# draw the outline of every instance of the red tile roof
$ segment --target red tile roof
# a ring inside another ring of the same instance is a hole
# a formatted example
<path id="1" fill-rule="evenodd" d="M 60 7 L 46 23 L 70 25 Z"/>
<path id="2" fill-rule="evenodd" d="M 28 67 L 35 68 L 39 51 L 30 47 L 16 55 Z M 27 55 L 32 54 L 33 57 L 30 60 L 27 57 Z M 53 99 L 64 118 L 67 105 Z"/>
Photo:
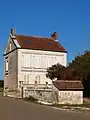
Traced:
<path id="1" fill-rule="evenodd" d="M 44 50 L 53 51 L 57 51 L 66 52 L 66 51 L 62 45 L 54 40 L 55 39 L 49 38 L 37 37 L 31 36 L 17 35 L 16 36 L 16 40 L 17 40 L 21 47 L 22 48 L 27 49 L 31 49 Z"/>
<path id="2" fill-rule="evenodd" d="M 74 81 L 62 80 L 55 80 L 57 81 L 53 81 L 53 85 L 59 90 L 74 90 L 78 89 L 76 90 L 83 89 L 83 86 L 81 81 L 77 81 L 73 80 Z"/>

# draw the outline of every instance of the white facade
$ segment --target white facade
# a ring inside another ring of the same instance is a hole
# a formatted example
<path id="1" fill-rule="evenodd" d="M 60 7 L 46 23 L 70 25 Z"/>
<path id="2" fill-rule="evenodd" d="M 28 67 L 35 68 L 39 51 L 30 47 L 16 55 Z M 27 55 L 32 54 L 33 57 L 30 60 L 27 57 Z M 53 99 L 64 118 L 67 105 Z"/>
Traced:
<path id="1" fill-rule="evenodd" d="M 55 64 L 59 63 L 65 66 L 67 65 L 67 54 L 65 53 L 60 52 L 44 51 L 36 50 L 22 49 L 18 49 L 18 82 L 21 81 L 23 81 L 24 84 L 35 84 L 35 81 L 37 81 L 37 84 L 46 84 L 47 81 L 49 83 L 47 84 L 52 84 L 52 81 L 50 79 L 46 78 L 46 68 L 47 68 Z"/>
<path id="2" fill-rule="evenodd" d="M 50 46 L 49 46 L 45 48 L 47 50 L 39 50 L 38 47 L 35 51 L 33 46 L 33 50 L 29 48 L 25 49 L 21 46 L 23 45 L 18 43 L 23 40 L 21 36 L 21 40 L 18 42 L 18 40 L 15 35 L 15 34 L 11 32 L 8 39 L 8 42 L 5 48 L 4 55 L 4 94 L 7 91 L 8 95 L 11 96 L 11 92 L 13 90 L 14 90 L 14 94 L 13 92 L 12 94 L 16 95 L 19 91 L 20 94 L 21 88 L 22 83 L 23 85 L 24 90 L 28 88 L 27 87 L 31 86 L 29 87 L 35 86 L 33 87 L 34 89 L 36 84 L 39 85 L 43 86 L 48 84 L 49 87 L 53 86 L 52 85 L 52 81 L 48 78 L 46 78 L 46 69 L 51 66 L 56 64 L 59 63 L 64 66 L 68 65 L 67 64 L 67 52 L 63 50 L 61 51 L 63 52 L 59 52 L 61 49 L 58 42 L 58 46 L 56 42 L 55 40 L 50 38 L 50 41 L 49 41 L 48 40 L 46 45 L 48 45 L 48 41 L 50 43 L 51 40 L 52 42 L 55 46 L 52 46 L 52 48 L 56 48 L 54 49 L 51 49 L 51 51 L 49 51 L 48 47 L 50 47 Z M 27 38 L 23 39 L 28 41 L 31 39 L 31 38 L 28 40 L 28 35 Z M 44 41 L 44 42 L 49 39 L 49 38 L 46 38 Z M 41 43 L 41 45 L 39 47 L 43 48 Z M 56 52 L 55 53 L 55 49 L 58 51 Z M 35 39 L 36 37 L 32 38 Z M 28 43 L 27 41 L 26 46 Z M 41 41 L 43 41 L 42 39 Z M 15 91 L 16 89 L 16 93 Z M 36 40 L 37 42 L 37 39 Z M 57 48 L 58 47 L 58 50 Z M 7 87 L 7 90 L 6 89 Z"/>
<path id="3" fill-rule="evenodd" d="M 47 83 L 50 90 L 52 85 L 52 80 L 46 77 L 46 69 L 51 66 L 58 63 L 63 64 L 61 65 L 66 66 L 67 64 L 67 53 L 61 52 L 45 51 L 38 50 L 22 49 L 18 49 L 12 52 L 11 52 L 5 56 L 4 57 L 4 64 L 7 64 L 5 65 L 4 76 L 4 88 L 6 88 L 7 87 L 9 91 L 13 90 L 15 90 L 15 89 L 20 91 L 21 90 L 21 86 L 20 85 L 22 81 L 25 89 L 30 88 L 28 87 L 33 87 L 33 89 L 36 82 L 38 86 L 44 87 Z M 10 92 L 9 92 L 9 96 L 12 96 Z M 7 73 L 9 74 L 6 74 Z"/>

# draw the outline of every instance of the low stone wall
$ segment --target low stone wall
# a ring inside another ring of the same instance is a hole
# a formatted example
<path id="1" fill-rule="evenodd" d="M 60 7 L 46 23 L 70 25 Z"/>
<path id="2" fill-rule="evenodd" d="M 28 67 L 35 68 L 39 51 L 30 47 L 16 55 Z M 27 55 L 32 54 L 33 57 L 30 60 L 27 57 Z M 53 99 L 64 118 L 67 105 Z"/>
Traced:
<path id="1" fill-rule="evenodd" d="M 35 91 L 31 90 L 25 90 L 24 93 L 24 97 L 34 96 L 32 97 L 36 98 L 41 101 L 52 102 L 52 91 L 44 90 L 39 90 Z"/>
<path id="2" fill-rule="evenodd" d="M 83 104 L 83 91 L 58 91 L 58 103 L 61 104 Z"/>

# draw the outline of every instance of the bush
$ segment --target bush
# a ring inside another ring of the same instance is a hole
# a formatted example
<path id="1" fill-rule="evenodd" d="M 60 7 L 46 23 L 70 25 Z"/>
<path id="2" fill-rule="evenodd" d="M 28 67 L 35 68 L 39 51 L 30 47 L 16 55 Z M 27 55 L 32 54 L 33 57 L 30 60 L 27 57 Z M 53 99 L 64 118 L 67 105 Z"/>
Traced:
<path id="1" fill-rule="evenodd" d="M 0 95 L 3 95 L 3 90 L 4 92 L 3 88 L 0 88 Z"/>
<path id="2" fill-rule="evenodd" d="M 55 64 L 57 65 L 52 65 L 51 67 L 47 68 L 47 70 L 46 77 L 51 79 L 52 80 L 56 78 L 58 80 L 74 80 L 78 79 L 78 80 L 82 78 L 80 76 L 75 69 L 67 67 L 65 67 L 60 64 Z"/>
<path id="3" fill-rule="evenodd" d="M 3 88 L 4 86 L 4 81 L 2 80 L 0 80 L 0 88 Z"/>
<path id="4" fill-rule="evenodd" d="M 35 98 L 32 96 L 28 96 L 30 97 L 26 97 L 25 100 L 28 101 L 33 102 L 37 102 L 39 100 Z"/>

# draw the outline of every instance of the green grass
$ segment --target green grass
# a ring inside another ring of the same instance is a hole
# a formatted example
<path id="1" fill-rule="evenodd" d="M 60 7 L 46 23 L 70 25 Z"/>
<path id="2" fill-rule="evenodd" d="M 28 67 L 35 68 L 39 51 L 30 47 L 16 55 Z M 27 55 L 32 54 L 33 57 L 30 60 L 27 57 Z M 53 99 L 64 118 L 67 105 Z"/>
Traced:
<path id="1" fill-rule="evenodd" d="M 72 110 L 79 111 L 87 112 L 87 110 L 90 114 L 90 110 L 84 109 L 81 108 L 90 108 L 90 102 L 84 101 L 84 103 L 79 105 L 77 104 L 70 104 L 72 105 L 68 104 L 60 104 L 46 105 L 47 106 L 56 107 L 64 109 Z M 25 101 L 37 104 L 43 105 L 45 104 L 39 103 L 38 104 L 38 99 L 33 98 L 35 97 L 29 96 L 28 98 L 24 98 Z"/>
<path id="2" fill-rule="evenodd" d="M 70 104 L 72 105 L 68 104 L 54 104 L 51 106 L 55 107 L 66 108 L 77 107 L 81 107 L 90 108 L 90 102 L 83 102 L 85 103 L 78 105 L 80 104 Z"/>

